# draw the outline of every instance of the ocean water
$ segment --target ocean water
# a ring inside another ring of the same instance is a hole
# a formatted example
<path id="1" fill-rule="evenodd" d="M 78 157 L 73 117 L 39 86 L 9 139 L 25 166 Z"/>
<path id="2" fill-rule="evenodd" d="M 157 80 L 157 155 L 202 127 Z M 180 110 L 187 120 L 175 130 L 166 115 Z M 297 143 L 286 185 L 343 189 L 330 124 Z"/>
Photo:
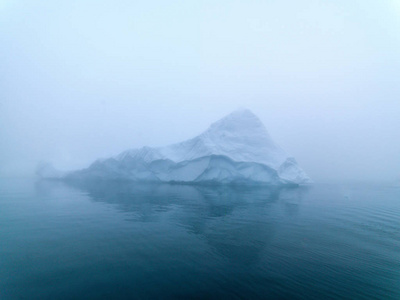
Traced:
<path id="1" fill-rule="evenodd" d="M 188 185 L 107 183 L 68 184 L 60 182 L 36 182 L 32 180 L 2 179 L 0 183 L 0 299 L 400 299 L 400 188 L 383 184 L 316 184 L 311 187 L 273 189 L 265 187 L 193 186 Z"/>

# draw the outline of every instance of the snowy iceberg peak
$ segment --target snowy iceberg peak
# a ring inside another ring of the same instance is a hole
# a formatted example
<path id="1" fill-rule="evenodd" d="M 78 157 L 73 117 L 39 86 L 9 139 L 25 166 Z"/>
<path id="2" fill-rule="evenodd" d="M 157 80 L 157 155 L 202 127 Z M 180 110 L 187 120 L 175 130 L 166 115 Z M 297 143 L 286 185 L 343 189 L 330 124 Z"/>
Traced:
<path id="1" fill-rule="evenodd" d="M 224 133 L 230 133 L 236 135 L 251 134 L 256 130 L 262 131 L 264 134 L 269 135 L 268 134 L 264 126 L 257 116 L 253 114 L 250 110 L 246 109 L 238 109 L 230 114 L 212 124 L 207 131 L 210 132 L 223 134 Z"/>
<path id="2" fill-rule="evenodd" d="M 219 132 L 230 132 L 236 135 L 247 134 L 257 131 L 267 136 L 269 135 L 264 125 L 260 120 L 254 113 L 247 109 L 242 109 L 234 111 L 221 119 L 211 124 L 208 131 Z"/>
<path id="3" fill-rule="evenodd" d="M 225 143 L 229 142 L 234 143 L 240 143 L 258 147 L 263 146 L 272 145 L 273 143 L 265 127 L 259 119 L 250 111 L 246 109 L 241 109 L 234 112 L 214 123 L 210 127 L 203 135 L 209 138 L 215 142 L 220 142 Z"/>
<path id="4" fill-rule="evenodd" d="M 240 109 L 233 112 L 210 126 L 208 130 L 201 134 L 198 138 L 203 140 L 203 143 L 208 146 L 210 154 L 227 156 L 237 161 L 262 163 L 275 168 L 279 167 L 289 156 L 277 145 L 273 142 L 264 125 L 257 116 L 247 109 Z"/>
<path id="5" fill-rule="evenodd" d="M 103 160 L 98 160 L 86 169 L 68 173 L 63 177 L 67 179 L 119 179 L 139 181 L 177 182 L 194 183 L 205 182 L 228 183 L 261 183 L 273 185 L 311 183 L 310 179 L 298 165 L 294 158 L 288 156 L 286 152 L 273 142 L 262 122 L 250 111 L 246 109 L 240 109 L 215 122 L 203 133 L 189 140 L 164 147 L 146 147 L 126 151 L 114 157 Z"/>

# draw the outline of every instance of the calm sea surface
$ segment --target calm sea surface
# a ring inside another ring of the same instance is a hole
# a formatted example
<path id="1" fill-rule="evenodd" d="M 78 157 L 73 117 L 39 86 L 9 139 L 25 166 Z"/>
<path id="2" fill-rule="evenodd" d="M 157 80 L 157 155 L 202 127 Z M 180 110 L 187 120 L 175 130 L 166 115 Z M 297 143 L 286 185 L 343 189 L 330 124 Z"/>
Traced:
<path id="1" fill-rule="evenodd" d="M 0 183 L 0 299 L 205 299 L 400 299 L 400 188 L 382 184 L 349 184 L 315 185 L 307 188 L 273 189 L 262 187 L 251 187 L 156 185 L 144 185 L 120 183 L 68 184 L 57 182 L 37 182 L 28 180 L 2 179 Z"/>

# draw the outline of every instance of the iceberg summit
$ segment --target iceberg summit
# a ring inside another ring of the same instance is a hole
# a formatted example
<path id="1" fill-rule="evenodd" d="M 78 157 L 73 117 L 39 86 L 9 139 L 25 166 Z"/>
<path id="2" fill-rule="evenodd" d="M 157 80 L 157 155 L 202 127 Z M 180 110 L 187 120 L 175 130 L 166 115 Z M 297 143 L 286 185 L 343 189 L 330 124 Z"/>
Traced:
<path id="1" fill-rule="evenodd" d="M 310 179 L 297 163 L 294 158 L 290 156 L 272 140 L 262 122 L 250 111 L 245 108 L 235 111 L 213 124 L 204 133 L 183 142 L 164 147 L 145 147 L 138 149 L 127 150 L 114 157 L 98 160 L 85 169 L 64 173 L 57 171 L 49 165 L 43 165 L 38 168 L 38 176 L 47 179 L 84 180 L 124 180 L 148 182 L 189 183 L 253 184 L 284 185 L 298 185 L 311 183 Z"/>

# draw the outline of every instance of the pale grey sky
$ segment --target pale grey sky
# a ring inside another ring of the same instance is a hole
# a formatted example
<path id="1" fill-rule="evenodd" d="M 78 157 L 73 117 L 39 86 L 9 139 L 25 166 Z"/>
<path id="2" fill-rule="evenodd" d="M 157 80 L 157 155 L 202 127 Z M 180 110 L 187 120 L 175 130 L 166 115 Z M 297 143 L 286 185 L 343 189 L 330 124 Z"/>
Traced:
<path id="1" fill-rule="evenodd" d="M 0 174 L 4 176 L 31 174 L 38 160 L 46 160 L 63 169 L 84 167 L 96 158 L 116 154 L 128 148 L 165 145 L 191 137 L 206 129 L 208 125 L 239 107 L 247 107 L 260 117 L 276 142 L 292 155 L 315 181 L 348 179 L 363 180 L 400 180 L 400 0 L 274 1 L 126 1 L 118 0 L 100 1 L 44 1 L 0 0 Z"/>

